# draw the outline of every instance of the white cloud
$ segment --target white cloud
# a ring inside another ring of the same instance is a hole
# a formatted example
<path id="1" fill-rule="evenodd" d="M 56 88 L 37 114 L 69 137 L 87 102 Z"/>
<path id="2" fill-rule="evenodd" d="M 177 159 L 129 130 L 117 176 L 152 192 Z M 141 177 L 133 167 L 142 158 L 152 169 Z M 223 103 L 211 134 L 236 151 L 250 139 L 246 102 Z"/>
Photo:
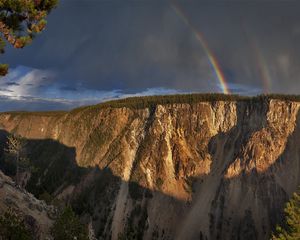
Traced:
<path id="1" fill-rule="evenodd" d="M 158 95 L 175 94 L 179 92 L 177 90 L 161 88 L 150 88 L 137 93 L 128 94 L 120 90 L 102 91 L 90 89 L 86 89 L 79 86 L 65 86 L 54 81 L 55 73 L 51 71 L 27 68 L 28 67 L 19 66 L 18 68 L 12 69 L 8 75 L 0 80 L 0 96 L 1 102 L 0 107 L 0 111 L 17 110 L 46 110 L 69 109 L 84 105 L 89 105 L 94 104 L 108 100 L 118 99 L 128 97 L 139 96 Z"/>
<path id="2" fill-rule="evenodd" d="M 161 95 L 166 95 L 184 93 L 193 93 L 193 91 L 182 91 L 174 89 L 161 87 L 155 88 L 149 88 L 137 92 L 129 93 L 118 89 L 114 90 L 103 91 L 91 89 L 87 89 L 80 86 L 68 86 L 55 81 L 55 72 L 47 70 L 34 69 L 22 66 L 20 66 L 12 70 L 5 78 L 0 79 L 0 97 L 1 101 L 0 106 L 0 111 L 17 110 L 50 110 L 69 109 L 81 106 L 94 104 L 109 100 L 138 96 Z M 253 95 L 261 93 L 260 89 L 247 85 L 233 83 L 229 83 L 228 85 L 230 92 L 246 95 Z M 213 88 L 218 88 L 221 90 L 221 85 L 214 85 Z"/>
<path id="3" fill-rule="evenodd" d="M 19 66 L 14 69 L 12 69 L 8 75 L 0 80 L 0 88 L 1 86 L 0 94 L 3 96 L 7 96 L 16 99 L 22 98 L 24 96 L 37 97 L 41 94 L 39 90 L 41 87 L 49 85 L 54 78 L 55 75 L 54 72 L 44 70 L 34 69 L 28 68 L 23 66 Z"/>

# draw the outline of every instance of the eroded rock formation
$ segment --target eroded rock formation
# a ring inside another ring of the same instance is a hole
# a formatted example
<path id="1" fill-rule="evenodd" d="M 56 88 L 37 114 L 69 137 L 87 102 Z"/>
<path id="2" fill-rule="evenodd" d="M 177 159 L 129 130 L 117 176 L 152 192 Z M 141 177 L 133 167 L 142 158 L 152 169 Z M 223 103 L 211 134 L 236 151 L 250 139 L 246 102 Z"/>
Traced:
<path id="1" fill-rule="evenodd" d="M 14 182 L 9 177 L 5 175 L 0 171 L 0 213 L 1 215 L 10 209 L 11 209 L 23 219 L 25 224 L 31 232 L 35 239 L 51 239 L 50 232 L 50 228 L 53 224 L 53 220 L 56 216 L 57 212 L 55 207 L 46 205 L 46 203 L 35 198 L 34 196 L 23 189 Z"/>
<path id="2" fill-rule="evenodd" d="M 287 100 L 266 99 L 261 98 L 252 100 L 230 101 L 211 101 L 188 104 L 159 104 L 146 108 L 136 109 L 127 107 L 117 108 L 86 108 L 64 113 L 0 113 L 0 126 L 4 133 L 16 132 L 30 140 L 31 157 L 40 170 L 32 176 L 28 183 L 27 188 L 37 194 L 41 193 L 41 186 L 53 195 L 72 203 L 81 215 L 92 219 L 92 225 L 97 237 L 106 239 L 133 236 L 142 239 L 268 239 L 271 231 L 282 218 L 282 209 L 285 202 L 300 183 L 300 122 L 299 111 L 300 103 Z"/>

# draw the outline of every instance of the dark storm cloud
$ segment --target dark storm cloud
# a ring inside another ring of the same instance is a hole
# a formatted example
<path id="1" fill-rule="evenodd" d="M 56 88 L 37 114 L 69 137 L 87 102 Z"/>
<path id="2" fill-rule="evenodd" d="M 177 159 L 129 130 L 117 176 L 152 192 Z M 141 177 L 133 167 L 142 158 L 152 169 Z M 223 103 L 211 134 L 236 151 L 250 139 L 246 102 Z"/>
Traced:
<path id="1" fill-rule="evenodd" d="M 66 86 L 60 87 L 61 90 L 66 91 L 74 91 L 74 92 L 78 91 L 78 89 L 74 87 Z"/>
<path id="2" fill-rule="evenodd" d="M 18 86 L 19 84 L 15 82 L 6 82 L 5 85 L 10 86 Z"/>
<path id="3" fill-rule="evenodd" d="M 18 64 L 41 69 L 51 69 L 59 73 L 57 77 L 59 81 L 71 86 L 76 85 L 102 90 L 121 89 L 132 91 L 136 89 L 158 87 L 168 87 L 190 89 L 200 88 L 207 90 L 214 88 L 214 77 L 201 47 L 190 30 L 176 14 L 168 1 L 114 1 L 62 1 L 59 7 L 50 15 L 47 30 L 35 40 L 33 44 L 20 52 L 16 50 L 9 51 L 6 55 L 7 59 L 13 66 Z"/>
<path id="4" fill-rule="evenodd" d="M 20 51 L 9 48 L 3 58 L 14 68 L 20 65 L 37 70 L 30 75 L 30 80 L 23 79 L 23 89 L 17 88 L 19 95 L 39 96 L 46 91 L 49 97 L 68 98 L 76 99 L 87 98 L 87 93 L 102 99 L 100 95 L 115 92 L 123 95 L 130 94 L 138 94 L 142 92 L 157 93 L 184 91 L 217 91 L 221 89 L 203 48 L 195 36 L 192 30 L 174 10 L 171 1 L 124 1 L 62 0 L 58 8 L 53 11 L 49 17 L 46 31 L 36 38 L 31 45 Z M 247 94 L 258 93 L 265 90 L 288 93 L 296 93 L 300 90 L 299 79 L 300 49 L 299 43 L 300 37 L 300 3 L 296 1 L 225 1 L 178 1 L 178 3 L 196 29 L 202 32 L 210 48 L 219 61 L 232 92 Z M 29 72 L 23 69 L 20 74 L 10 79 L 11 83 L 21 84 L 16 79 Z"/>

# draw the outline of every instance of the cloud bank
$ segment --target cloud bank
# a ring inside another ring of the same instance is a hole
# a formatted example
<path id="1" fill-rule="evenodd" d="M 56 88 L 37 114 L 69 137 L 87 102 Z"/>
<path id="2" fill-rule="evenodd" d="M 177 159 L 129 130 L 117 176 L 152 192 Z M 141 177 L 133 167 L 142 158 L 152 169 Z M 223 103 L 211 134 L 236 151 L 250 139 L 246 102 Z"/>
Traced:
<path id="1" fill-rule="evenodd" d="M 146 89 L 140 92 L 132 93 L 128 93 L 118 90 L 105 91 L 88 89 L 80 86 L 70 87 L 55 81 L 56 73 L 45 70 L 32 69 L 23 66 L 19 66 L 11 71 L 8 75 L 0 80 L 0 107 L 1 111 L 33 110 L 68 110 L 80 106 L 94 104 L 109 100 L 137 96 L 162 95 L 175 94 L 180 93 L 178 90 L 162 88 L 152 88 Z"/>
<path id="2" fill-rule="evenodd" d="M 62 106 L 74 106 L 128 95 L 187 92 L 221 92 L 219 83 L 205 52 L 192 30 L 175 11 L 169 1 L 89 1 L 79 0 L 75 1 L 61 0 L 58 8 L 50 14 L 46 31 L 36 38 L 30 46 L 21 50 L 8 48 L 2 60 L 12 65 L 11 73 L 5 80 L 1 79 L 0 96 L 18 102 L 20 109 L 24 107 L 21 102 L 31 97 L 37 99 L 69 101 Z M 299 79 L 300 51 L 300 16 L 298 12 L 300 1 L 223 1 L 176 1 L 197 31 L 201 32 L 219 63 L 231 92 L 251 95 L 263 92 L 299 93 L 300 89 Z M 1 103 L 1 109 L 9 109 L 12 105 Z M 48 109 L 46 103 L 42 107 Z M 53 107 L 61 105 L 53 103 Z M 49 109 L 53 109 L 50 103 Z"/>

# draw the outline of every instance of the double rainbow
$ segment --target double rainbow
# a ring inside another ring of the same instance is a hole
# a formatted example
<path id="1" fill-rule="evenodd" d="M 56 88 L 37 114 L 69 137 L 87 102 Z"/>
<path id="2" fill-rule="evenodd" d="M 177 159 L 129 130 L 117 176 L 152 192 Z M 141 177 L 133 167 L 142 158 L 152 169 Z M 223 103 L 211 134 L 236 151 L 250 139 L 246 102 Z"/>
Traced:
<path id="1" fill-rule="evenodd" d="M 254 51 L 255 61 L 257 64 L 258 69 L 259 71 L 260 79 L 262 80 L 263 86 L 263 91 L 265 94 L 270 93 L 272 81 L 271 74 L 265 58 L 263 54 L 256 41 L 254 39 L 252 42 L 252 46 Z"/>
<path id="2" fill-rule="evenodd" d="M 211 65 L 218 80 L 223 93 L 225 94 L 229 94 L 230 93 L 228 85 L 225 77 L 221 67 L 216 57 L 213 53 L 213 51 L 209 48 L 208 44 L 203 35 L 200 31 L 197 30 L 188 17 L 185 13 L 175 1 L 171 1 L 173 7 L 176 13 L 192 31 L 204 50 L 208 58 L 209 62 Z"/>

